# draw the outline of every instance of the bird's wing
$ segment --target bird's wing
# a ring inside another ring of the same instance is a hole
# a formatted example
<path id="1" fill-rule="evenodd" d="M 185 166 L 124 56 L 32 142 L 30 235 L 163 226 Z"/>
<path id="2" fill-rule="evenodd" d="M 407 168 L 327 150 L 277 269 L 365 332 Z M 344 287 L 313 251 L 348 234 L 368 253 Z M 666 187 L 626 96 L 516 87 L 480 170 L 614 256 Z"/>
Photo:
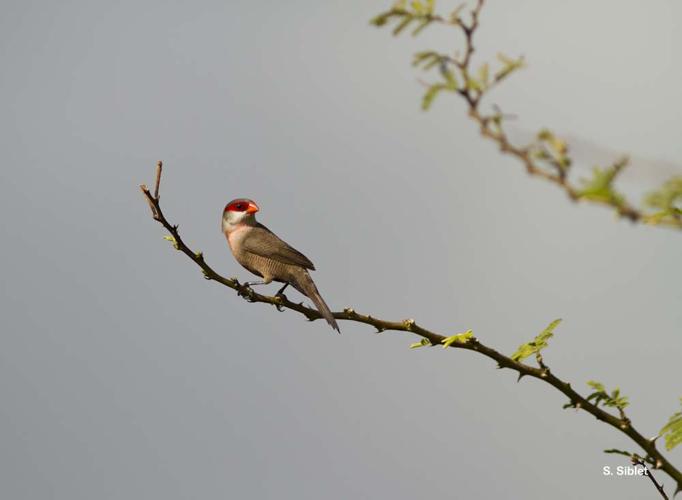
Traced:
<path id="1" fill-rule="evenodd" d="M 243 250 L 263 257 L 274 259 L 282 263 L 299 266 L 311 270 L 315 270 L 313 263 L 305 256 L 282 240 L 262 224 L 257 224 L 249 233 L 249 235 L 242 240 L 242 246 Z"/>

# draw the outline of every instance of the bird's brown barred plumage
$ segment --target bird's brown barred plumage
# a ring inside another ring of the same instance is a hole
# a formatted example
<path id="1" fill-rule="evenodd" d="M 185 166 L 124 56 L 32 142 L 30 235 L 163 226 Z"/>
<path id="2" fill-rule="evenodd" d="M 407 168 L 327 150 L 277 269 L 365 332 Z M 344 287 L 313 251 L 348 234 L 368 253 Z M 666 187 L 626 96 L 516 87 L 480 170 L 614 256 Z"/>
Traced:
<path id="1" fill-rule="evenodd" d="M 278 237 L 266 227 L 255 220 L 254 213 L 246 213 L 246 209 L 242 210 L 229 210 L 229 207 L 253 206 L 257 212 L 257 205 L 249 200 L 241 199 L 229 203 L 224 212 L 222 227 L 234 257 L 243 267 L 262 278 L 267 283 L 273 281 L 290 284 L 300 292 L 311 299 L 319 312 L 335 330 L 340 331 L 338 325 L 326 303 L 322 298 L 307 270 L 315 270 L 313 263 L 300 252 L 289 245 Z"/>

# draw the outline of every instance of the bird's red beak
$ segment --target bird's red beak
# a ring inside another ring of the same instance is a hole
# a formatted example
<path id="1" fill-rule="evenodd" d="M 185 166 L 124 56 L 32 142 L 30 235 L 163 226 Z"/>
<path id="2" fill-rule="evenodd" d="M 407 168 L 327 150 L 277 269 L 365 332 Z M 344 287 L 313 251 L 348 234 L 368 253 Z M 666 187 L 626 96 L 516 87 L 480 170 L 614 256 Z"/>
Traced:
<path id="1" fill-rule="evenodd" d="M 249 202 L 248 206 L 246 210 L 246 213 L 251 214 L 255 213 L 259 211 L 259 207 L 253 202 Z"/>

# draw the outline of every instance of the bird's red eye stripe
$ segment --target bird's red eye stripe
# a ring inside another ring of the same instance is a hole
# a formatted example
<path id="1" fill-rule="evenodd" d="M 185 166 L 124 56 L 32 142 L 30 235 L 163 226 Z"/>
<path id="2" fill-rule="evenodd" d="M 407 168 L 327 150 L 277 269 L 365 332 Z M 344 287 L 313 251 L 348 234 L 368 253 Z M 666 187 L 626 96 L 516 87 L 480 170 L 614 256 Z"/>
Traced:
<path id="1" fill-rule="evenodd" d="M 234 201 L 230 203 L 225 207 L 225 211 L 232 211 L 241 212 L 245 211 L 249 208 L 250 204 L 249 202 L 239 200 L 241 201 Z"/>

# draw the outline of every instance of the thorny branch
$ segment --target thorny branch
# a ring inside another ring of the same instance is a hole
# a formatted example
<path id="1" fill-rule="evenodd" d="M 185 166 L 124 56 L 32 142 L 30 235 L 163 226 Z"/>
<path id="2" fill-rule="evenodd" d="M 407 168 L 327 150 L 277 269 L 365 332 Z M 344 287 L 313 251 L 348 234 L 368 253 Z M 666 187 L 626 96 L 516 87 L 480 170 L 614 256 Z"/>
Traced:
<path id="1" fill-rule="evenodd" d="M 656 447 L 656 439 L 648 439 L 633 427 L 629 419 L 622 413 L 618 416 L 612 414 L 592 403 L 573 389 L 570 384 L 557 377 L 542 360 L 538 368 L 516 361 L 485 345 L 476 338 L 472 337 L 463 342 L 452 342 L 451 338 L 432 331 L 416 323 L 415 319 L 407 319 L 400 321 L 390 321 L 359 313 L 349 307 L 342 311 L 332 313 L 336 319 L 362 323 L 372 326 L 379 332 L 390 331 L 399 331 L 411 333 L 425 339 L 424 343 L 431 346 L 444 345 L 459 349 L 476 352 L 496 362 L 498 368 L 507 368 L 518 372 L 518 380 L 525 376 L 537 379 L 550 385 L 567 397 L 570 402 L 568 406 L 585 411 L 601 421 L 625 434 L 645 452 L 645 460 L 651 464 L 653 468 L 663 470 L 676 482 L 678 491 L 682 491 L 682 473 L 669 462 Z M 317 310 L 307 307 L 301 303 L 293 302 L 282 296 L 268 296 L 257 293 L 237 280 L 221 276 L 207 264 L 202 253 L 194 251 L 185 244 L 179 233 L 178 226 L 168 222 L 161 209 L 158 191 L 162 169 L 162 163 L 158 162 L 156 172 L 156 195 L 152 195 L 146 185 L 142 184 L 140 188 L 151 209 L 152 217 L 162 225 L 171 235 L 165 237 L 174 245 L 175 249 L 183 253 L 201 268 L 205 279 L 217 282 L 238 292 L 239 296 L 252 303 L 262 303 L 292 310 L 301 314 L 311 321 L 322 318 Z"/>
<path id="2" fill-rule="evenodd" d="M 470 118 L 476 122 L 483 137 L 497 144 L 501 152 L 519 160 L 529 175 L 542 178 L 560 187 L 573 202 L 586 201 L 612 208 L 618 216 L 634 222 L 640 222 L 682 229 L 682 209 L 672 204 L 664 211 L 649 213 L 633 206 L 621 195 L 611 190 L 610 183 L 628 163 L 627 156 L 617 161 L 609 168 L 611 177 L 607 191 L 600 193 L 590 193 L 582 186 L 568 178 L 570 163 L 568 145 L 556 138 L 547 130 L 538 135 L 538 141 L 525 145 L 513 144 L 504 129 L 503 122 L 506 117 L 495 105 L 493 113 L 482 112 L 480 104 L 484 96 L 512 72 L 523 65 L 523 58 L 499 72 L 488 82 L 488 65 L 483 66 L 486 81 L 477 81 L 472 68 L 472 56 L 475 52 L 474 35 L 479 26 L 480 14 L 486 0 L 478 0 L 470 13 L 470 21 L 464 20 L 460 14 L 464 6 L 460 6 L 448 18 L 432 13 L 433 2 L 428 2 L 426 7 L 420 2 L 412 2 L 412 11 L 407 6 L 407 2 L 399 1 L 389 10 L 374 18 L 371 22 L 380 28 L 396 17 L 400 22 L 392 33 L 397 36 L 412 22 L 418 23 L 418 28 L 413 31 L 413 36 L 432 23 L 452 26 L 461 30 L 464 36 L 464 50 L 462 56 L 453 56 L 428 51 L 426 58 L 415 59 L 415 66 L 426 60 L 425 69 L 430 68 L 437 63 L 446 82 L 428 86 L 427 94 L 429 103 L 439 90 L 446 90 L 456 93 L 466 101 Z M 550 141 L 558 140 L 558 151 L 548 151 L 546 145 Z M 450 68 L 456 69 L 463 81 L 456 81 L 456 74 Z M 428 63 L 428 57 L 434 57 L 432 64 Z M 682 194 L 676 194 L 681 199 Z"/>
<path id="3" fill-rule="evenodd" d="M 651 472 L 647 467 L 645 462 L 641 458 L 637 456 L 633 456 L 631 460 L 634 465 L 640 465 L 645 470 L 645 475 L 649 477 L 655 487 L 660 494 L 665 500 L 669 499 L 668 495 L 666 494 L 662 485 L 656 480 Z"/>

